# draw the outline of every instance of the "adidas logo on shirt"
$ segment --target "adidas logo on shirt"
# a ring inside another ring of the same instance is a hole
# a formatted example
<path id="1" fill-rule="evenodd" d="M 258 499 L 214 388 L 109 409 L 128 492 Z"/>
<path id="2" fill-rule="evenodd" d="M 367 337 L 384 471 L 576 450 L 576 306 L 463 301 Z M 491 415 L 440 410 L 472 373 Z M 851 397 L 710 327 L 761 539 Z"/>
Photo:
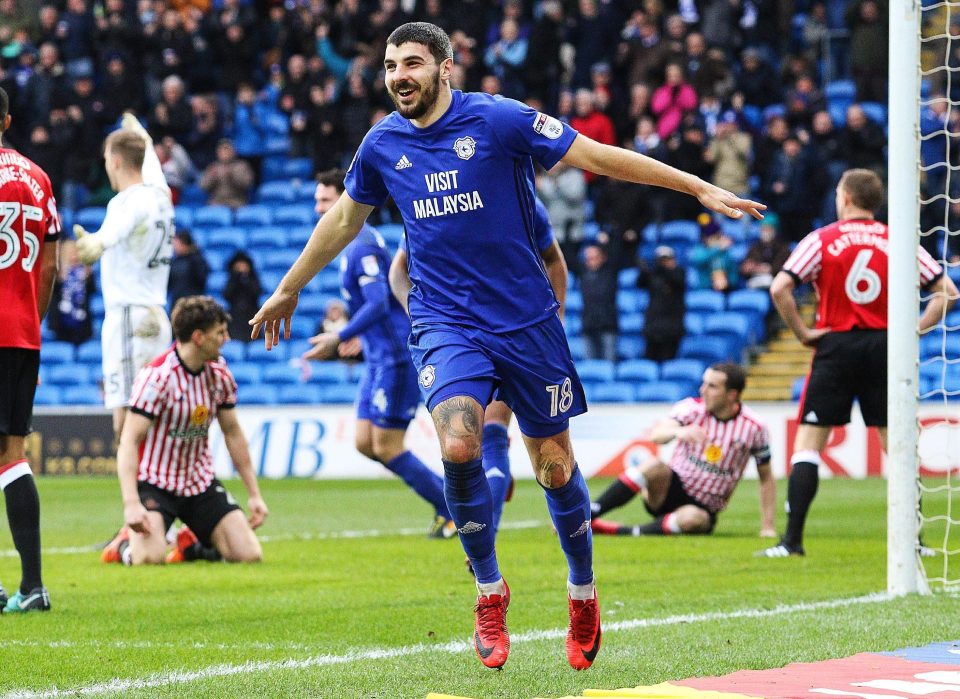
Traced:
<path id="1" fill-rule="evenodd" d="M 413 166 L 405 154 L 403 154 L 395 166 L 395 170 L 402 170 Z"/>

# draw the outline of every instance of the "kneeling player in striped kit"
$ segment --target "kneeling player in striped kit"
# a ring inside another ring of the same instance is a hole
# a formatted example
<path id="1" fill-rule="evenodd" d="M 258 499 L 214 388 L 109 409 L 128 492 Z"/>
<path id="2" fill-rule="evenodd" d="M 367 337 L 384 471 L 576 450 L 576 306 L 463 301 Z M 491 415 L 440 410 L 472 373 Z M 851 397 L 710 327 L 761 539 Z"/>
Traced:
<path id="1" fill-rule="evenodd" d="M 261 497 L 245 438 L 234 411 L 238 388 L 219 351 L 229 338 L 227 330 L 229 315 L 211 297 L 199 296 L 180 298 L 172 312 L 172 323 L 176 344 L 141 370 L 134 385 L 118 448 L 118 470 L 124 507 L 125 527 L 111 545 L 116 547 L 116 559 L 126 564 L 164 563 L 167 544 L 165 533 L 178 518 L 195 534 L 199 550 L 214 550 L 228 562 L 259 562 L 263 555 L 254 530 L 266 519 L 269 510 Z M 219 423 L 229 455 L 248 493 L 249 519 L 215 476 L 207 432 L 215 418 Z"/>
<path id="2" fill-rule="evenodd" d="M 668 464 L 654 456 L 638 467 L 630 467 L 591 506 L 593 531 L 598 534 L 633 535 L 709 534 L 713 531 L 719 512 L 725 509 L 751 457 L 755 459 L 760 479 L 761 537 L 776 537 L 774 525 L 776 486 L 770 464 L 769 434 L 766 427 L 754 413 L 739 401 L 745 384 L 745 372 L 738 364 L 718 362 L 705 371 L 698 399 L 689 398 L 674 404 L 670 417 L 657 423 L 649 436 L 656 444 L 666 444 L 676 439 L 678 443 Z M 647 509 L 656 519 L 643 525 L 623 525 L 599 518 L 604 514 L 625 504 L 641 491 Z"/>

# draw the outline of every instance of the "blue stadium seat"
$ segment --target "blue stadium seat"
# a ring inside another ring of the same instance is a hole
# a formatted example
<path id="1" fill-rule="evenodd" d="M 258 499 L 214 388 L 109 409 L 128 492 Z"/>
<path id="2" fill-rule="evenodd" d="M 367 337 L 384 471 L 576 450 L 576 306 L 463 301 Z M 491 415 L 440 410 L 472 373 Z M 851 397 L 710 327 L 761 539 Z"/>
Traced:
<path id="1" fill-rule="evenodd" d="M 377 231 L 381 234 L 386 244 L 392 249 L 396 249 L 403 237 L 404 233 L 404 228 L 402 224 L 387 223 L 376 226 Z"/>
<path id="2" fill-rule="evenodd" d="M 177 227 L 193 228 L 193 220 L 194 208 L 188 206 L 176 205 L 174 209 L 175 222 Z"/>
<path id="3" fill-rule="evenodd" d="M 639 383 L 657 381 L 659 378 L 659 367 L 656 362 L 648 359 L 634 359 L 621 362 L 617 367 L 616 378 L 620 381 L 627 381 Z"/>
<path id="4" fill-rule="evenodd" d="M 221 354 L 227 362 L 231 370 L 235 363 L 243 362 L 245 358 L 244 343 L 235 339 L 227 343 L 221 349 Z"/>
<path id="5" fill-rule="evenodd" d="M 733 292 L 728 296 L 727 303 L 728 310 L 733 311 L 748 311 L 757 313 L 762 316 L 766 315 L 770 308 L 771 302 L 769 292 L 757 289 L 742 289 Z"/>
<path id="6" fill-rule="evenodd" d="M 643 356 L 646 348 L 646 341 L 643 337 L 627 336 L 622 335 L 618 338 L 617 347 L 618 358 L 628 360 L 637 358 Z"/>
<path id="7" fill-rule="evenodd" d="M 72 386 L 65 388 L 62 393 L 62 403 L 69 405 L 98 405 L 102 404 L 103 399 L 98 388 L 92 385 L 86 384 Z"/>
<path id="8" fill-rule="evenodd" d="M 287 405 L 314 405 L 321 402 L 321 390 L 318 386 L 303 384 L 285 385 L 280 387 L 278 397 L 279 403 Z"/>
<path id="9" fill-rule="evenodd" d="M 752 343 L 755 339 L 752 332 L 750 318 L 738 312 L 725 312 L 709 315 L 705 321 L 705 332 L 710 335 L 732 338 L 741 345 Z"/>
<path id="10" fill-rule="evenodd" d="M 205 248 L 217 248 L 230 250 L 243 249 L 247 247 L 247 234 L 244 228 L 237 226 L 225 226 L 227 227 L 209 229 L 206 235 L 206 239 L 204 245 Z"/>
<path id="11" fill-rule="evenodd" d="M 645 311 L 649 305 L 650 298 L 649 293 L 646 289 L 638 289 L 633 292 L 635 296 L 637 305 L 637 310 L 641 312 Z"/>
<path id="12" fill-rule="evenodd" d="M 62 392 L 58 387 L 47 384 L 42 384 L 37 386 L 34 401 L 34 405 L 57 405 L 63 402 Z"/>
<path id="13" fill-rule="evenodd" d="M 793 381 L 791 389 L 791 400 L 796 401 L 800 400 L 803 390 L 806 379 L 806 377 L 798 377 Z"/>
<path id="14" fill-rule="evenodd" d="M 853 102 L 856 98 L 856 88 L 855 83 L 851 80 L 834 80 L 826 84 L 823 89 L 824 95 L 828 102 L 832 101 Z"/>
<path id="15" fill-rule="evenodd" d="M 82 363 L 97 365 L 101 364 L 102 358 L 102 342 L 98 339 L 92 339 L 83 343 L 77 347 L 76 356 L 76 361 Z"/>
<path id="16" fill-rule="evenodd" d="M 751 237 L 751 227 L 750 222 L 746 219 L 735 220 L 721 217 L 718 222 L 724 234 L 731 238 L 736 243 L 742 243 L 748 241 Z"/>
<path id="17" fill-rule="evenodd" d="M 315 334 L 317 319 L 307 318 L 297 315 L 292 318 L 291 327 L 291 340 L 305 339 Z"/>
<path id="18" fill-rule="evenodd" d="M 90 232 L 94 232 L 100 229 L 106 213 L 106 207 L 87 207 L 77 211 L 75 218 L 75 222 L 83 227 Z"/>
<path id="19" fill-rule="evenodd" d="M 772 104 L 762 109 L 762 119 L 764 124 L 775 117 L 786 117 L 786 109 L 785 105 L 781 103 Z"/>
<path id="20" fill-rule="evenodd" d="M 222 259 L 219 254 L 213 255 L 208 251 L 207 256 L 208 263 L 213 271 L 208 275 L 206 287 L 207 294 L 222 295 L 228 280 L 228 273 L 221 270 L 225 267 L 226 259 Z"/>
<path id="21" fill-rule="evenodd" d="M 354 402 L 357 396 L 357 390 L 355 386 L 349 385 L 331 385 L 323 386 L 320 390 L 322 403 L 343 404 L 349 404 Z"/>
<path id="22" fill-rule="evenodd" d="M 867 118 L 883 127 L 887 127 L 887 108 L 884 104 L 876 102 L 861 102 L 859 104 Z"/>
<path id="23" fill-rule="evenodd" d="M 286 158 L 285 156 L 269 156 L 264 158 L 261 164 L 261 178 L 265 181 L 277 180 L 283 177 L 282 173 Z"/>
<path id="24" fill-rule="evenodd" d="M 338 296 L 316 292 L 309 292 L 301 295 L 297 308 L 298 312 L 317 319 L 318 320 L 324 316 L 328 302 Z"/>
<path id="25" fill-rule="evenodd" d="M 657 381 L 653 382 L 639 384 L 636 388 L 636 400 L 640 402 L 667 402 L 672 403 L 693 395 L 689 386 L 682 383 L 667 381 Z"/>
<path id="26" fill-rule="evenodd" d="M 686 334 L 693 335 L 700 335 L 704 333 L 705 315 L 697 312 L 688 312 L 684 315 L 684 326 Z"/>
<path id="27" fill-rule="evenodd" d="M 664 243 L 673 245 L 680 244 L 693 245 L 700 241 L 700 226 L 694 221 L 677 220 L 664 222 L 660 227 L 659 232 L 660 241 Z"/>
<path id="28" fill-rule="evenodd" d="M 58 341 L 55 340 L 42 344 L 40 353 L 41 359 L 45 364 L 55 364 L 70 363 L 74 361 L 75 350 L 74 345 L 68 342 Z"/>
<path id="29" fill-rule="evenodd" d="M 296 200 L 298 191 L 289 180 L 275 180 L 262 183 L 257 189 L 255 197 L 258 203 L 262 203 L 285 204 L 292 203 Z M 311 181 L 311 195 L 312 196 L 313 183 Z"/>
<path id="30" fill-rule="evenodd" d="M 586 357 L 586 340 L 582 337 L 572 337 L 568 339 L 568 343 L 572 357 L 575 361 L 584 360 Z"/>
<path id="31" fill-rule="evenodd" d="M 720 336 L 698 335 L 687 335 L 681 340 L 677 357 L 682 358 L 688 358 L 701 359 L 708 363 L 734 359 L 728 340 Z"/>
<path id="32" fill-rule="evenodd" d="M 592 359 L 588 359 L 575 362 L 576 366 L 577 372 L 582 382 L 596 382 L 594 383 L 614 381 L 615 373 L 615 365 L 611 362 L 606 360 Z"/>
<path id="33" fill-rule="evenodd" d="M 655 223 L 650 223 L 645 225 L 641 232 L 641 244 L 656 246 L 659 238 L 659 226 Z M 643 255 L 644 259 L 646 259 L 647 255 Z"/>
<path id="34" fill-rule="evenodd" d="M 608 383 L 588 385 L 584 388 L 588 402 L 603 403 L 625 403 L 634 401 L 636 393 L 636 389 L 634 385 L 629 383 L 616 382 Z"/>
<path id="35" fill-rule="evenodd" d="M 79 364 L 72 363 L 68 364 L 55 365 L 48 367 L 45 373 L 45 380 L 53 384 L 61 386 L 76 386 L 91 383 L 92 379 L 92 373 L 89 367 L 84 364 Z"/>
<path id="36" fill-rule="evenodd" d="M 316 220 L 310 220 L 309 225 L 289 226 L 287 231 L 288 239 L 288 245 L 296 247 L 298 249 L 302 249 L 311 236 L 315 226 Z"/>
<path id="37" fill-rule="evenodd" d="M 564 326 L 565 332 L 568 338 L 572 338 L 580 335 L 582 331 L 582 319 L 580 315 L 567 313 L 564 318 Z"/>
<path id="38" fill-rule="evenodd" d="M 269 350 L 264 347 L 262 336 L 256 341 L 253 341 L 246 344 L 245 349 L 246 360 L 249 362 L 260 362 L 265 366 L 270 364 L 283 363 L 285 364 L 288 357 L 288 343 L 282 341 L 276 346 Z"/>
<path id="39" fill-rule="evenodd" d="M 339 384 L 347 384 L 351 383 L 347 366 L 341 362 L 337 361 L 318 361 L 310 363 L 311 373 L 309 383 L 330 385 Z"/>
<path id="40" fill-rule="evenodd" d="M 282 164 L 281 173 L 286 178 L 312 179 L 313 173 L 313 164 L 311 158 L 289 158 Z"/>
<path id="41" fill-rule="evenodd" d="M 846 123 L 846 111 L 849 104 L 844 104 L 836 102 L 829 102 L 827 109 L 829 115 L 834 125 L 835 129 L 839 129 L 844 127 Z"/>
<path id="42" fill-rule="evenodd" d="M 258 383 L 243 386 L 239 393 L 238 400 L 243 405 L 275 405 L 278 399 L 278 395 L 276 387 L 266 384 Z"/>
<path id="43" fill-rule="evenodd" d="M 618 274 L 618 287 L 623 290 L 635 290 L 639 271 L 635 266 L 621 270 Z"/>
<path id="44" fill-rule="evenodd" d="M 695 290 L 686 292 L 685 298 L 686 311 L 697 311 L 709 313 L 718 313 L 724 310 L 725 302 L 724 295 L 720 292 L 709 290 Z"/>
<path id="45" fill-rule="evenodd" d="M 96 318 L 103 318 L 105 311 L 105 305 L 101 293 L 97 293 L 90 297 L 90 311 L 92 316 Z M 94 335 L 98 335 L 100 333 L 95 332 Z"/>
<path id="46" fill-rule="evenodd" d="M 629 290 L 619 290 L 616 296 L 616 306 L 621 316 L 625 314 L 632 314 L 637 312 L 637 296 Z"/>
<path id="47" fill-rule="evenodd" d="M 258 246 L 282 248 L 287 247 L 287 231 L 285 227 L 277 226 L 262 226 L 248 229 L 247 234 L 247 238 L 249 246 Z"/>
<path id="48" fill-rule="evenodd" d="M 582 313 L 583 307 L 583 301 L 582 294 L 578 291 L 568 290 L 565 301 L 565 307 L 567 311 L 579 314 Z"/>
<path id="49" fill-rule="evenodd" d="M 301 382 L 301 369 L 295 366 L 291 366 L 285 363 L 271 364 L 263 367 L 262 376 L 262 382 L 276 384 L 296 384 Z"/>
<path id="50" fill-rule="evenodd" d="M 296 204 L 277 207 L 273 212 L 273 222 L 277 225 L 311 225 L 316 222 L 317 217 L 312 207 L 308 205 Z"/>
<path id="51" fill-rule="evenodd" d="M 700 360 L 694 359 L 680 358 L 662 362 L 660 369 L 660 376 L 662 380 L 666 380 L 688 382 L 699 384 L 701 383 L 705 367 L 705 363 Z"/>
<path id="52" fill-rule="evenodd" d="M 644 314 L 640 313 L 629 313 L 620 316 L 619 325 L 621 333 L 628 334 L 639 334 L 643 331 L 644 325 Z"/>
<path id="53" fill-rule="evenodd" d="M 194 215 L 194 226 L 220 227 L 232 225 L 233 219 L 233 213 L 229 207 L 217 205 L 211 205 L 207 206 L 203 206 L 195 210 Z"/>
<path id="54" fill-rule="evenodd" d="M 238 361 L 230 364 L 230 369 L 237 383 L 241 385 L 260 384 L 262 376 L 262 369 L 258 363 Z"/>
<path id="55" fill-rule="evenodd" d="M 260 256 L 259 263 L 266 269 L 274 269 L 286 272 L 293 264 L 299 256 L 300 250 L 289 249 L 279 249 L 268 252 Z"/>
<path id="56" fill-rule="evenodd" d="M 235 224 L 248 227 L 267 226 L 272 224 L 272 215 L 273 205 L 262 204 L 252 204 L 238 208 L 235 214 Z"/>
<path id="57" fill-rule="evenodd" d="M 195 185 L 187 185 L 180 190 L 180 194 L 178 204 L 182 206 L 187 206 L 196 207 L 203 206 L 207 203 L 208 196 L 205 190 Z"/>
<path id="58" fill-rule="evenodd" d="M 270 293 L 277 288 L 285 272 L 278 270 L 260 270 L 258 273 L 264 294 L 261 303 L 262 303 L 269 297 Z"/>

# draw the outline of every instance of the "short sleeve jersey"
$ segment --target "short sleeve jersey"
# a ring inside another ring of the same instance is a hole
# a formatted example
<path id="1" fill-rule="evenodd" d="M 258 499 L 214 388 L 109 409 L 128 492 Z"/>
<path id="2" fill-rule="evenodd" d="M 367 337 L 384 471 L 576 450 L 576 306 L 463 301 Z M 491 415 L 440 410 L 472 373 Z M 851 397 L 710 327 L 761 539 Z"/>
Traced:
<path id="1" fill-rule="evenodd" d="M 44 171 L 31 161 L 13 150 L 0 148 L 0 305 L 4 310 L 4 321 L 0 330 L 0 346 L 35 350 L 40 348 L 40 321 L 37 304 L 41 270 L 40 262 L 44 245 L 59 236 L 60 226 L 56 203 L 49 178 Z"/>
<path id="2" fill-rule="evenodd" d="M 769 431 L 756 414 L 743 405 L 737 415 L 726 420 L 720 420 L 707 410 L 702 399 L 689 398 L 674 405 L 670 417 L 684 426 L 694 424 L 700 426 L 707 434 L 707 439 L 703 444 L 695 445 L 688 442 L 678 442 L 669 466 L 679 477 L 687 493 L 706 506 L 708 510 L 715 513 L 724 510 L 752 456 L 758 464 L 770 461 Z"/>
<path id="3" fill-rule="evenodd" d="M 405 226 L 411 291 L 408 304 L 413 326 L 435 323 L 461 324 L 495 332 L 506 332 L 534 324 L 554 314 L 558 305 L 543 267 L 535 231 L 534 159 L 549 169 L 564 156 L 578 133 L 569 126 L 513 100 L 482 94 L 453 91 L 451 105 L 443 117 L 422 130 L 395 112 L 378 122 L 366 135 L 347 174 L 345 185 L 349 196 L 359 203 L 378 206 L 390 195 L 400 209 Z"/>
<path id="4" fill-rule="evenodd" d="M 366 328 L 360 334 L 365 360 L 370 363 L 391 365 L 410 361 L 407 343 L 410 330 L 410 322 L 400 304 L 389 290 L 388 273 L 391 260 L 383 239 L 375 229 L 365 224 L 356 238 L 347 246 L 342 255 L 340 265 L 341 294 L 347 303 L 349 314 L 353 317 L 366 301 L 364 288 L 372 284 L 384 286 L 389 304 L 389 314 L 387 318 Z"/>
<path id="5" fill-rule="evenodd" d="M 816 327 L 842 332 L 858 329 L 886 330 L 887 326 L 888 258 L 889 234 L 888 227 L 878 220 L 854 219 L 836 222 L 809 234 L 799 243 L 784 265 L 783 270 L 800 282 L 812 282 L 819 299 Z M 919 280 L 922 286 L 926 286 L 944 274 L 941 266 L 922 248 L 918 247 Z"/>
<path id="6" fill-rule="evenodd" d="M 199 373 L 194 374 L 183 365 L 174 347 L 144 366 L 137 376 L 131 394 L 129 406 L 132 411 L 151 418 L 152 424 L 140 449 L 138 480 L 181 496 L 193 496 L 205 491 L 214 478 L 214 467 L 208 439 L 209 428 L 220 410 L 234 408 L 237 400 L 237 385 L 223 358 L 205 363 Z"/>

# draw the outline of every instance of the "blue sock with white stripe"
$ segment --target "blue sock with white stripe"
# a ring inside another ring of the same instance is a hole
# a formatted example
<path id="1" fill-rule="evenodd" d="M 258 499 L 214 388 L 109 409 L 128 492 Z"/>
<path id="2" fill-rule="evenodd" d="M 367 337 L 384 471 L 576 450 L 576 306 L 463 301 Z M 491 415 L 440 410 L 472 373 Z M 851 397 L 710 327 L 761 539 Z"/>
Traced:
<path id="1" fill-rule="evenodd" d="M 444 488 L 448 507 L 457 526 L 462 546 L 471 563 L 478 583 L 493 583 L 501 578 L 496 557 L 491 494 L 480 458 L 463 463 L 455 463 L 444 460 Z"/>
<path id="2" fill-rule="evenodd" d="M 588 490 L 579 468 L 575 465 L 572 475 L 567 484 L 555 489 L 544 488 L 548 509 L 559 538 L 561 547 L 568 561 L 569 575 L 569 582 L 574 585 L 585 585 L 593 582 L 592 555 L 592 534 L 590 526 L 590 502 Z"/>
<path id="3" fill-rule="evenodd" d="M 440 476 L 435 473 L 410 451 L 405 451 L 384 465 L 386 468 L 401 478 L 410 488 L 434 507 L 437 514 L 449 519 L 450 515 L 444 496 L 443 482 Z"/>
<path id="4" fill-rule="evenodd" d="M 510 465 L 508 453 L 509 445 L 508 432 L 506 427 L 495 422 L 484 426 L 483 434 L 482 453 L 483 466 L 490 489 L 493 501 L 493 524 L 494 534 L 498 530 L 505 499 L 510 483 Z"/>

